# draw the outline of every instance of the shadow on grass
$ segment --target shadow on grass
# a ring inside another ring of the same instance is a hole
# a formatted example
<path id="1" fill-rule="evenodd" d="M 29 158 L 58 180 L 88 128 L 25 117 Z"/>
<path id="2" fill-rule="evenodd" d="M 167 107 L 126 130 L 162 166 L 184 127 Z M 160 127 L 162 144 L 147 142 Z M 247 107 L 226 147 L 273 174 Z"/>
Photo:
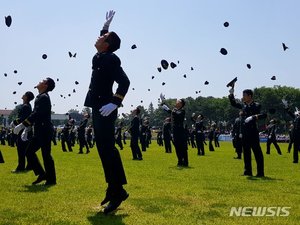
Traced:
<path id="1" fill-rule="evenodd" d="M 103 224 L 108 225 L 125 225 L 124 221 L 123 223 L 123 218 L 127 217 L 129 215 L 127 214 L 119 214 L 117 215 L 113 214 L 105 215 L 101 212 L 98 212 L 93 215 L 87 217 L 88 221 L 93 225 L 99 225 Z"/>
<path id="2" fill-rule="evenodd" d="M 30 192 L 35 193 L 40 192 L 44 192 L 48 191 L 48 189 L 52 186 L 42 185 L 25 185 L 23 186 L 27 189 L 22 192 Z"/>
<path id="3" fill-rule="evenodd" d="M 258 177 L 252 176 L 248 176 L 247 178 L 248 180 L 259 181 L 259 180 L 264 181 L 283 181 L 283 179 L 280 179 L 269 177 L 264 176 L 266 177 Z"/>
<path id="4" fill-rule="evenodd" d="M 173 169 L 179 170 L 190 169 L 194 169 L 194 167 L 186 166 L 188 167 L 178 166 L 171 166 L 168 168 Z"/>

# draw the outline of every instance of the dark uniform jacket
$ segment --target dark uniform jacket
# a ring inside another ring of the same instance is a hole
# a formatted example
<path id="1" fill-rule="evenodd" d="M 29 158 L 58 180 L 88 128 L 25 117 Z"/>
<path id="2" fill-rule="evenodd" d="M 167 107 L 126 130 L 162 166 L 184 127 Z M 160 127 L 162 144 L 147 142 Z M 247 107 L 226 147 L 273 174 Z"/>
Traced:
<path id="1" fill-rule="evenodd" d="M 29 126 L 34 126 L 34 135 L 37 136 L 45 136 L 52 138 L 53 132 L 53 126 L 51 122 L 51 103 L 50 98 L 47 92 L 45 92 L 36 96 L 34 104 L 34 108 L 32 112 L 23 123 L 26 127 Z"/>
<path id="2" fill-rule="evenodd" d="M 88 107 L 96 108 L 100 108 L 104 105 L 109 103 L 113 103 L 120 106 L 122 101 L 128 90 L 130 82 L 127 76 L 123 70 L 121 66 L 121 62 L 119 58 L 113 53 L 107 52 L 101 53 L 97 52 L 93 58 L 92 63 L 92 73 L 91 80 L 88 93 L 87 94 L 84 105 Z M 114 82 L 118 82 L 118 87 L 114 95 L 112 88 Z M 102 30 L 100 35 L 102 35 L 108 32 L 107 30 Z"/>

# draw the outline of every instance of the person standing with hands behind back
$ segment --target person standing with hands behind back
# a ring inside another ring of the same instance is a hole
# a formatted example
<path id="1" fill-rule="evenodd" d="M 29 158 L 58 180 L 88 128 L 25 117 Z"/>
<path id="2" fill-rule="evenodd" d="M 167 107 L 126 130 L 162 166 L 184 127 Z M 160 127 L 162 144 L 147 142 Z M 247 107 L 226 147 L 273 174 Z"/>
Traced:
<path id="1" fill-rule="evenodd" d="M 100 156 L 105 175 L 108 186 L 105 199 L 101 203 L 101 205 L 108 204 L 103 210 L 104 214 L 109 213 L 118 208 L 122 201 L 126 200 L 129 195 L 123 187 L 127 182 L 124 170 L 119 152 L 115 146 L 115 139 L 114 135 L 115 131 L 115 121 L 117 117 L 117 109 L 120 105 L 129 88 L 130 82 L 122 68 L 120 59 L 113 52 L 120 48 L 121 40 L 115 32 L 108 32 L 109 26 L 114 16 L 115 12 L 111 10 L 106 15 L 106 21 L 101 31 L 100 35 L 95 44 L 97 51 L 92 60 L 92 69 L 93 69 L 88 93 L 87 94 L 84 105 L 92 108 L 92 117 L 96 144 L 99 156 Z M 119 83 L 115 95 L 112 90 L 114 82 Z"/>

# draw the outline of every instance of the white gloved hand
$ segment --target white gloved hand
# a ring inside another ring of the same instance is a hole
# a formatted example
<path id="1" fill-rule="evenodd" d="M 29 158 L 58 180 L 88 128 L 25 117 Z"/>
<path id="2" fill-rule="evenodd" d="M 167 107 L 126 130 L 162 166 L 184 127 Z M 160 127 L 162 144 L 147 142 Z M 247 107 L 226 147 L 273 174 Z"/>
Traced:
<path id="1" fill-rule="evenodd" d="M 28 134 L 30 130 L 31 132 L 31 127 L 26 127 L 23 131 L 21 135 L 22 142 L 23 141 L 25 141 L 23 142 L 28 141 Z"/>
<path id="2" fill-rule="evenodd" d="M 108 12 L 106 12 L 106 20 L 104 24 L 105 31 L 106 29 L 107 31 L 109 27 L 111 22 L 112 22 L 112 20 L 115 14 L 115 11 L 111 10 Z"/>
<path id="3" fill-rule="evenodd" d="M 163 106 L 162 104 L 162 108 L 167 111 L 169 111 L 170 110 L 168 106 L 164 104 Z"/>
<path id="4" fill-rule="evenodd" d="M 110 104 L 107 104 L 101 107 L 101 109 L 99 111 L 102 116 L 109 116 L 117 107 L 117 105 L 112 103 L 108 103 Z"/>
<path id="5" fill-rule="evenodd" d="M 10 123 L 10 127 L 13 128 L 15 127 L 14 121 L 13 121 Z"/>
<path id="6" fill-rule="evenodd" d="M 15 135 L 16 134 L 19 134 L 20 131 L 26 127 L 21 123 L 15 127 L 13 131 Z"/>
<path id="7" fill-rule="evenodd" d="M 253 116 L 250 116 L 245 119 L 245 123 L 248 123 L 253 120 Z"/>
<path id="8" fill-rule="evenodd" d="M 232 87 L 229 91 L 230 94 L 234 94 L 234 88 Z"/>
<path id="9" fill-rule="evenodd" d="M 192 118 L 194 118 L 196 114 L 194 113 L 192 113 Z"/>
<path id="10" fill-rule="evenodd" d="M 286 99 L 282 99 L 282 102 L 285 108 L 288 108 L 288 101 Z"/>

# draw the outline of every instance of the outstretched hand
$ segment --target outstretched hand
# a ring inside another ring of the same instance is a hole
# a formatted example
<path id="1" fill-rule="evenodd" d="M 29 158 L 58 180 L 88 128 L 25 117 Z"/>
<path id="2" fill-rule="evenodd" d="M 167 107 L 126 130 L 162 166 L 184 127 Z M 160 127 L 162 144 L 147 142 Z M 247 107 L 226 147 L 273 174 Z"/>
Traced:
<path id="1" fill-rule="evenodd" d="M 106 20 L 104 24 L 104 28 L 105 26 L 108 30 L 108 28 L 110 25 L 110 24 L 112 21 L 115 14 L 115 11 L 111 10 L 107 12 L 106 13 Z"/>

